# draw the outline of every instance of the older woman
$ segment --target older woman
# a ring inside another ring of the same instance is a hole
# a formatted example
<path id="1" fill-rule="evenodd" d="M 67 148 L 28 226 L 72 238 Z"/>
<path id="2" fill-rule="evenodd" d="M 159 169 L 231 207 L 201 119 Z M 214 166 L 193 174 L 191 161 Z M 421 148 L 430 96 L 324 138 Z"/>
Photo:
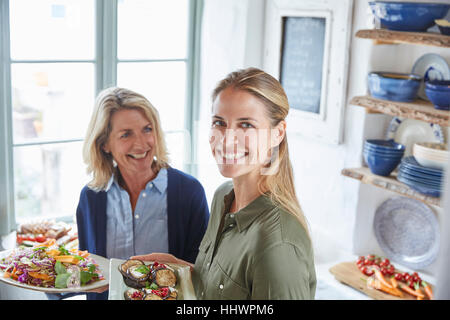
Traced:
<path id="1" fill-rule="evenodd" d="M 286 135 L 286 119 L 289 109 L 288 99 L 279 81 L 263 71 L 255 68 L 249 68 L 231 73 L 219 83 L 213 93 L 210 146 L 221 174 L 231 180 L 218 188 L 214 196 L 211 207 L 211 216 L 195 265 L 170 254 L 156 253 L 135 257 L 145 260 L 155 260 L 188 264 L 192 267 L 194 288 L 199 299 L 315 299 L 316 278 L 312 243 L 309 235 L 307 223 L 296 194 Z"/>
<path id="2" fill-rule="evenodd" d="M 88 173 L 92 174 L 92 181 L 82 189 L 76 215 L 80 249 L 105 257 L 125 259 L 131 256 L 151 252 L 164 252 L 172 254 L 190 262 L 194 262 L 209 219 L 209 212 L 205 193 L 201 184 L 193 177 L 169 166 L 166 147 L 157 111 L 144 96 L 124 88 L 110 88 L 103 91 L 98 95 L 83 147 L 83 156 L 88 168 Z M 88 293 L 88 299 L 106 299 L 108 295 L 104 293 Z"/>

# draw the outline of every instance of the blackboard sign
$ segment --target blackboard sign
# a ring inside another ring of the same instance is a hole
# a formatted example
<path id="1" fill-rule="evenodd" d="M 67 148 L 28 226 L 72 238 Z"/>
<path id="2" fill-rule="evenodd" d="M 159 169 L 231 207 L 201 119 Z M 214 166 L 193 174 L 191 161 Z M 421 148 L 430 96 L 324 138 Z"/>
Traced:
<path id="1" fill-rule="evenodd" d="M 299 110 L 316 114 L 320 114 L 321 99 L 322 91 L 322 75 L 324 55 L 326 26 L 326 19 L 323 17 L 296 17 L 283 17 L 282 24 L 282 48 L 280 66 L 280 81 L 288 97 L 290 107 Z"/>

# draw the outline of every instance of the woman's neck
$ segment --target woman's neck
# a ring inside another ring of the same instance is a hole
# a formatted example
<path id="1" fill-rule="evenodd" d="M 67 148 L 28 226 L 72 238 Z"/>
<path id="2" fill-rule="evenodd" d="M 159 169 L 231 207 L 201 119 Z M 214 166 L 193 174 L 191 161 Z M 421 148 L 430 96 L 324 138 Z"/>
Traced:
<path id="1" fill-rule="evenodd" d="M 250 174 L 237 178 L 233 178 L 234 191 L 235 197 L 231 206 L 230 212 L 237 212 L 245 207 L 261 195 L 261 193 L 258 189 L 258 184 L 260 177 L 259 173 L 255 175 Z"/>
<path id="2" fill-rule="evenodd" d="M 148 182 L 154 179 L 157 175 L 152 168 L 144 174 L 140 173 L 141 174 L 136 174 L 130 173 L 125 170 L 121 171 L 119 169 L 119 174 L 118 181 L 121 186 L 126 190 L 129 195 L 133 211 L 136 205 L 139 196 L 141 191 L 145 188 Z"/>

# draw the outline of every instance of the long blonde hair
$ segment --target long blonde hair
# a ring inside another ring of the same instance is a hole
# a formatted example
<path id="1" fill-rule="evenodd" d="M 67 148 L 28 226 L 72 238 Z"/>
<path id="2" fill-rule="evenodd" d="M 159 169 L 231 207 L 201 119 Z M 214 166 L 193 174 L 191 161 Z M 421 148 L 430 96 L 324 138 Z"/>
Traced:
<path id="1" fill-rule="evenodd" d="M 143 96 L 128 89 L 116 87 L 112 87 L 103 90 L 98 95 L 96 99 L 94 109 L 87 131 L 83 146 L 83 159 L 87 167 L 87 173 L 93 175 L 93 179 L 87 184 L 91 189 L 99 191 L 105 189 L 110 178 L 113 173 L 117 174 L 118 169 L 114 164 L 111 154 L 104 152 L 103 147 L 109 139 L 111 131 L 111 119 L 113 114 L 119 110 L 126 109 L 133 109 L 141 111 L 148 119 L 151 123 L 155 138 L 156 143 L 155 152 L 155 159 L 151 167 L 157 172 L 163 167 L 168 167 L 168 154 L 161 127 L 158 113 L 154 106 Z"/>
<path id="2" fill-rule="evenodd" d="M 219 82 L 212 94 L 213 102 L 223 90 L 230 87 L 236 89 L 245 91 L 260 99 L 266 107 L 266 111 L 270 119 L 272 128 L 276 126 L 285 119 L 289 111 L 289 106 L 288 99 L 284 90 L 279 81 L 262 70 L 255 68 L 247 68 L 230 73 L 227 77 Z M 258 189 L 261 194 L 268 194 L 273 202 L 279 205 L 296 217 L 309 235 L 309 231 L 307 222 L 300 205 L 295 190 L 293 171 L 289 155 L 287 137 L 285 134 L 284 138 L 278 146 L 278 150 L 273 150 L 273 152 L 277 151 L 277 159 L 269 163 L 271 174 L 261 175 L 258 185 Z"/>

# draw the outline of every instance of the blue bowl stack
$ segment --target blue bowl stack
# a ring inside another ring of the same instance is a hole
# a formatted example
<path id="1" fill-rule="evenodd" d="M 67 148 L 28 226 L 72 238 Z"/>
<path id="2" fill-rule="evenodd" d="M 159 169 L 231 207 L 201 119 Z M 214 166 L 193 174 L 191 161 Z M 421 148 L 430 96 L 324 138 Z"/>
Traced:
<path id="1" fill-rule="evenodd" d="M 435 197 L 439 197 L 441 191 L 443 180 L 443 170 L 434 168 L 426 167 L 422 166 L 415 160 L 414 156 L 404 157 L 400 164 L 397 179 L 404 183 L 412 189 L 422 194 L 429 196 Z"/>
<path id="2" fill-rule="evenodd" d="M 372 173 L 382 176 L 389 176 L 393 170 L 394 171 L 401 161 L 405 151 L 405 146 L 401 144 L 395 142 L 394 140 L 369 139 L 365 141 L 364 146 L 363 153 L 365 161 Z"/>

